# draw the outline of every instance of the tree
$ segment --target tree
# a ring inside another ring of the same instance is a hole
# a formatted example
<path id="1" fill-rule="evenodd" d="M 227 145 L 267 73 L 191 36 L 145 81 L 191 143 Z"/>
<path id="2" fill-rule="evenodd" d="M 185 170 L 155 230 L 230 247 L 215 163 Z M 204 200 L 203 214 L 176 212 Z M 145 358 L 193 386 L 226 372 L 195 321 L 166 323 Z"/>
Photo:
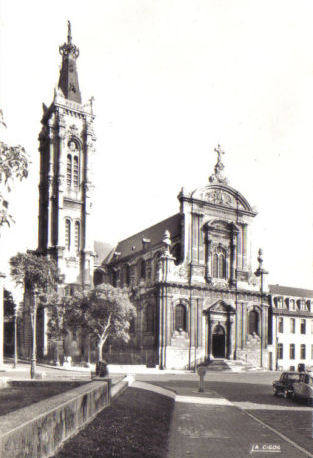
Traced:
<path id="1" fill-rule="evenodd" d="M 22 146 L 10 146 L 5 143 L 1 137 L 0 142 L 0 227 L 6 224 L 10 226 L 10 223 L 14 221 L 12 215 L 9 214 L 8 209 L 9 203 L 5 195 L 11 191 L 11 184 L 15 179 L 22 180 L 28 176 L 29 157 Z M 3 131 L 3 127 L 7 128 L 3 120 L 3 114 L 1 109 L 0 111 L 0 122 L 1 132 Z"/>
<path id="2" fill-rule="evenodd" d="M 17 285 L 24 286 L 25 294 L 29 293 L 29 301 L 24 301 L 25 312 L 29 312 L 32 329 L 32 347 L 31 370 L 31 379 L 35 378 L 36 364 L 36 334 L 37 312 L 39 305 L 46 305 L 48 296 L 56 290 L 56 286 L 58 279 L 58 269 L 55 261 L 46 257 L 37 252 L 28 252 L 26 253 L 19 253 L 10 259 L 11 271 L 11 275 Z"/>
<path id="3" fill-rule="evenodd" d="M 49 332 L 52 337 L 65 336 L 68 329 L 76 331 L 78 329 L 83 330 L 97 346 L 98 360 L 102 360 L 102 355 L 103 347 L 109 336 L 127 342 L 130 337 L 129 332 L 130 322 L 136 315 L 136 310 L 129 298 L 128 290 L 114 287 L 108 284 L 102 284 L 89 291 L 76 291 L 73 297 L 70 297 L 65 300 L 56 301 L 53 305 L 54 310 L 50 312 Z"/>
<path id="4" fill-rule="evenodd" d="M 58 269 L 55 261 L 54 260 L 42 255 L 38 252 L 34 251 L 29 251 L 26 253 L 18 253 L 10 259 L 11 272 L 11 276 L 17 285 L 24 287 L 26 291 L 34 292 L 35 290 L 39 290 L 43 293 L 48 294 L 51 290 L 55 290 L 58 280 Z"/>

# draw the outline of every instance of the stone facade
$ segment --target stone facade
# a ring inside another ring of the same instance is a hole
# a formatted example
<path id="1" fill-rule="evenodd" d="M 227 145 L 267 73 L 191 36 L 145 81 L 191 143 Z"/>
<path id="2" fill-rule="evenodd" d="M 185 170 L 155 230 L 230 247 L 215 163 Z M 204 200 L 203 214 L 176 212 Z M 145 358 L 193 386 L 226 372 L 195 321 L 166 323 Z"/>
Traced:
<path id="1" fill-rule="evenodd" d="M 270 306 L 269 310 L 271 327 L 269 341 L 269 356 L 271 369 L 297 370 L 299 364 L 303 364 L 308 368 L 313 368 L 313 291 L 287 287 L 282 287 L 278 285 L 270 285 Z"/>
<path id="2" fill-rule="evenodd" d="M 45 105 L 42 121 L 42 129 L 39 136 L 40 148 L 39 220 L 39 239 L 38 250 L 55 258 L 63 277 L 64 287 L 70 288 L 79 285 L 90 286 L 92 281 L 93 263 L 93 239 L 91 235 L 90 216 L 92 205 L 93 182 L 92 175 L 96 139 L 93 128 L 94 117 L 92 103 L 92 99 L 86 104 L 82 104 L 78 83 L 76 60 L 79 54 L 78 48 L 73 44 L 69 27 L 68 42 L 59 48 L 62 56 L 62 64 L 58 86 L 55 91 L 53 102 L 48 109 Z"/>
<path id="3" fill-rule="evenodd" d="M 252 365 L 273 369 L 294 367 L 300 362 L 313 363 L 313 316 L 312 291 L 290 294 L 290 289 L 272 286 L 272 291 L 268 289 L 260 255 L 259 267 L 254 274 L 251 267 L 251 227 L 256 213 L 243 195 L 229 185 L 224 175 L 223 152 L 219 145 L 216 150 L 217 162 L 207 184 L 188 193 L 183 187 L 178 195 L 179 205 L 178 213 L 155 225 L 118 243 L 115 248 L 93 240 L 90 219 L 93 189 L 92 171 L 96 140 L 93 129 L 94 116 L 92 99 L 83 105 L 79 88 L 76 62 L 80 50 L 73 44 L 69 25 L 67 41 L 60 49 L 62 64 L 59 81 L 52 104 L 44 109 L 40 137 L 39 234 L 38 250 L 56 260 L 62 275 L 61 293 L 71 294 L 76 287 L 88 288 L 104 281 L 115 285 L 129 288 L 137 310 L 137 317 L 131 328 L 131 340 L 126 346 L 107 345 L 106 358 L 111 362 L 127 364 L 143 364 L 165 368 L 192 368 L 198 363 L 216 358 L 224 358 L 242 360 Z M 90 345 L 87 338 L 68 335 L 64 342 L 55 343 L 53 359 L 57 360 L 59 351 L 63 350 L 75 360 L 90 359 Z M 47 311 L 39 311 L 37 344 L 39 357 L 45 358 L 51 351 L 46 333 Z M 30 356 L 31 334 L 27 315 L 21 323 L 22 355 Z M 299 333 L 287 333 L 293 316 Z M 281 317 L 285 322 L 284 332 L 279 332 Z M 290 309 L 293 299 L 299 308 Z"/>
<path id="4" fill-rule="evenodd" d="M 250 226 L 256 214 L 247 201 L 239 192 L 229 186 L 222 173 L 224 166 L 221 159 L 222 152 L 219 146 L 217 150 L 218 158 L 214 173 L 209 179 L 209 184 L 189 193 L 182 189 L 178 196 L 180 213 L 119 243 L 109 262 L 102 266 L 102 278 L 98 269 L 98 282 L 111 281 L 115 286 L 130 286 L 137 308 L 137 320 L 134 325 L 132 341 L 128 348 L 129 353 L 145 354 L 145 349 L 153 355 L 154 363 L 161 368 L 191 368 L 197 363 L 214 358 L 243 359 L 257 365 L 268 367 L 268 312 L 269 302 L 265 286 L 261 296 L 259 279 L 252 273 L 250 263 Z"/>
<path id="5" fill-rule="evenodd" d="M 91 217 L 94 185 L 92 175 L 96 141 L 94 127 L 93 97 L 84 105 L 80 94 L 76 61 L 79 55 L 79 49 L 72 43 L 71 28 L 69 22 L 67 42 L 59 48 L 62 59 L 59 81 L 54 93 L 53 101 L 49 107 L 43 105 L 42 127 L 39 137 L 40 165 L 38 252 L 55 259 L 60 272 L 60 282 L 58 286 L 60 294 L 72 294 L 76 288 L 90 288 L 93 283 L 94 257 L 94 240 L 92 236 Z M 47 336 L 47 325 L 49 318 L 46 310 L 37 310 L 37 357 L 58 361 L 63 351 L 79 360 L 90 350 L 82 348 L 82 342 L 69 337 L 63 342 L 49 342 Z M 21 345 L 20 354 L 29 358 L 31 351 L 31 332 L 29 318 L 25 312 L 21 324 Z M 26 306 L 32 299 L 26 290 L 24 301 Z"/>

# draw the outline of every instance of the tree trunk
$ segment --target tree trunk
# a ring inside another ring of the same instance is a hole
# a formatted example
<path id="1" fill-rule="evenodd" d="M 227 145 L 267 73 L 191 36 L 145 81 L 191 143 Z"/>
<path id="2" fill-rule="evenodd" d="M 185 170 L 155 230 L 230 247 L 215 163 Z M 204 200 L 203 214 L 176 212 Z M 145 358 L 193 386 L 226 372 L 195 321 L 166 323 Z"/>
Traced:
<path id="1" fill-rule="evenodd" d="M 98 355 L 98 361 L 101 361 L 102 359 L 102 354 L 103 346 L 105 341 L 101 339 L 100 339 L 97 345 Z"/>

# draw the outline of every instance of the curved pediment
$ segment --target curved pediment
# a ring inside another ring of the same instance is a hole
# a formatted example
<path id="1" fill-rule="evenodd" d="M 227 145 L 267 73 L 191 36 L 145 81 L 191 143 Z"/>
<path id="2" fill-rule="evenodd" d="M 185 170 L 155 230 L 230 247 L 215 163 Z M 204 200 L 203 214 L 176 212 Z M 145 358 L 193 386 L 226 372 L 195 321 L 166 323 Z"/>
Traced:
<path id="1" fill-rule="evenodd" d="M 204 312 L 207 313 L 217 312 L 222 313 L 227 313 L 231 312 L 235 313 L 235 311 L 233 307 L 229 304 L 225 303 L 223 300 L 219 300 L 214 302 L 205 309 Z"/>
<path id="2" fill-rule="evenodd" d="M 192 192 L 191 197 L 209 204 L 240 210 L 247 211 L 251 213 L 255 213 L 248 202 L 239 192 L 232 188 L 226 185 L 216 184 L 215 186 L 214 184 L 198 188 Z"/>

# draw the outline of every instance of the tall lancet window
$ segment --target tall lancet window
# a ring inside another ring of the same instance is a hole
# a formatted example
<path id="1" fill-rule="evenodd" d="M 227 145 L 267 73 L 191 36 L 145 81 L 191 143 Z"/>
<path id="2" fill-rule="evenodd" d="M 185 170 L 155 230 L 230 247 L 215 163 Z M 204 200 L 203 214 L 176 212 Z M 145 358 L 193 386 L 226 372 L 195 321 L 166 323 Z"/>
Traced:
<path id="1" fill-rule="evenodd" d="M 72 156 L 69 154 L 68 153 L 67 160 L 67 186 L 70 187 L 71 187 L 72 183 Z"/>
<path id="2" fill-rule="evenodd" d="M 65 222 L 65 248 L 68 250 L 70 250 L 71 246 L 71 221 L 68 219 L 66 219 Z"/>
<path id="3" fill-rule="evenodd" d="M 73 167 L 73 183 L 75 187 L 78 187 L 79 185 L 79 161 L 78 156 L 74 156 Z"/>
<path id="4" fill-rule="evenodd" d="M 67 187 L 70 188 L 72 187 L 77 188 L 79 187 L 80 164 L 79 154 L 79 150 L 77 145 L 75 141 L 71 140 L 68 145 L 69 150 L 69 154 L 67 156 Z"/>
<path id="5" fill-rule="evenodd" d="M 78 251 L 80 250 L 80 223 L 81 222 L 77 221 L 75 223 L 75 250 Z"/>

